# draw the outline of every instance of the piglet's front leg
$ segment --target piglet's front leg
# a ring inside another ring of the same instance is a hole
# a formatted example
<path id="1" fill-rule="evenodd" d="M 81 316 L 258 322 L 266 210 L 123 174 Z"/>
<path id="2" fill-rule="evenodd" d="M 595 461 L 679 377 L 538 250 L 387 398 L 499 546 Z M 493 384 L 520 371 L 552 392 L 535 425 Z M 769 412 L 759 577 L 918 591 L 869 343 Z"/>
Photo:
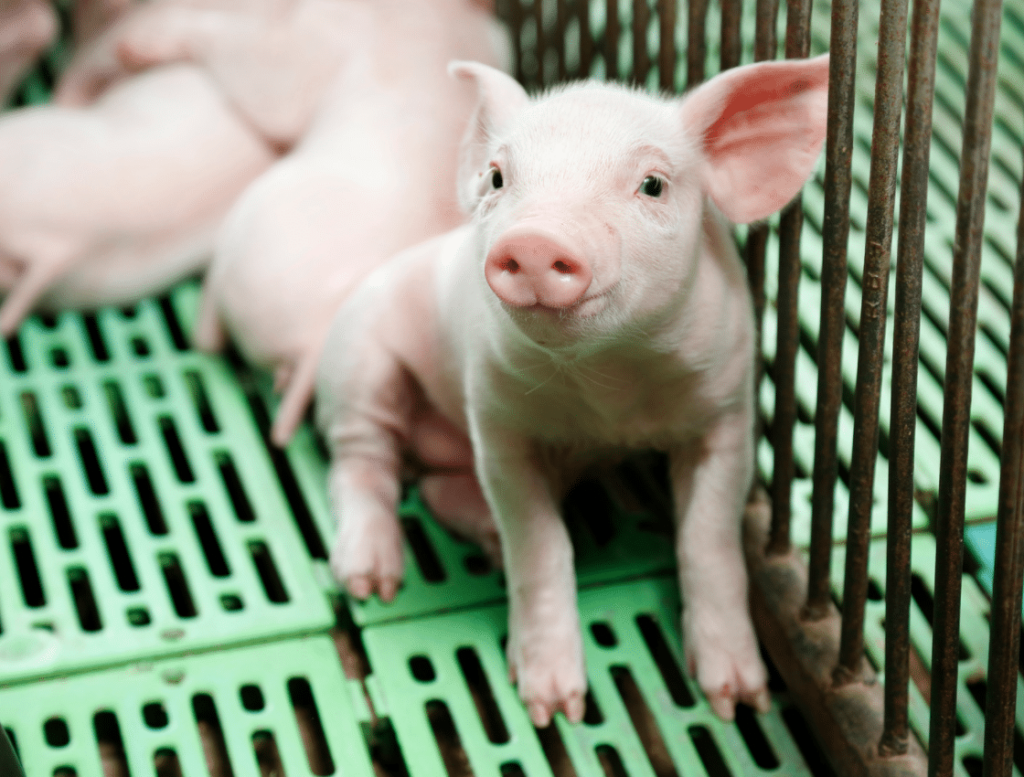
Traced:
<path id="1" fill-rule="evenodd" d="M 583 720 L 586 685 L 583 650 L 576 600 L 576 583 L 571 542 L 549 483 L 537 465 L 529 443 L 510 432 L 493 430 L 488 434 L 473 437 L 478 476 L 496 520 L 501 541 L 509 593 L 510 626 L 507 650 L 511 682 L 517 682 L 519 693 L 535 726 L 548 726 L 554 713 L 560 710 L 574 723 Z"/>
<path id="2" fill-rule="evenodd" d="M 325 429 L 331 453 L 328 487 L 337 523 L 336 535 L 330 553 L 330 566 L 335 577 L 356 598 L 364 600 L 376 592 L 385 603 L 394 598 L 403 576 L 403 552 L 401 528 L 396 516 L 400 497 L 400 437 L 408 425 L 407 376 L 382 348 L 374 357 L 362 360 L 344 381 L 348 389 L 334 394 L 344 398 L 334 410 L 332 421 Z"/>
<path id="3" fill-rule="evenodd" d="M 766 674 L 749 614 L 748 581 L 741 541 L 741 517 L 752 475 L 752 425 L 746 412 L 727 415 L 701 440 L 671 450 L 670 467 L 677 519 L 677 554 L 683 601 L 683 631 L 687 664 L 716 714 L 724 720 L 733 720 L 737 702 L 745 702 L 759 711 L 767 711 L 769 703 Z"/>

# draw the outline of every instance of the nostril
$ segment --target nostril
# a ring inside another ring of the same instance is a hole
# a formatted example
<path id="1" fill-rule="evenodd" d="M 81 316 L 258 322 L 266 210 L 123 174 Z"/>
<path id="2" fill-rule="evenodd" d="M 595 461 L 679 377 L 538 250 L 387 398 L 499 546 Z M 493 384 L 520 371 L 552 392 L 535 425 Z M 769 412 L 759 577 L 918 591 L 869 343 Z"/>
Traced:
<path id="1" fill-rule="evenodd" d="M 552 266 L 554 270 L 561 274 L 573 274 L 575 271 L 574 267 L 570 264 L 562 260 L 556 260 Z"/>
<path id="2" fill-rule="evenodd" d="M 508 257 L 499 263 L 499 268 L 503 271 L 513 274 L 517 273 L 521 270 L 519 263 L 512 257 Z"/>

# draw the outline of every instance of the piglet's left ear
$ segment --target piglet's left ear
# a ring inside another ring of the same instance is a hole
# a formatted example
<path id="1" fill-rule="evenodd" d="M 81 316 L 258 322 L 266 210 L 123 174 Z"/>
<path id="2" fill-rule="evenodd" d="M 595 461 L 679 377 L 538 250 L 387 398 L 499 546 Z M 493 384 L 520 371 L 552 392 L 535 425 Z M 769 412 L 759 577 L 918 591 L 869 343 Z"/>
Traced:
<path id="1" fill-rule="evenodd" d="M 762 63 L 732 69 L 711 79 L 685 97 L 680 108 L 685 129 L 700 140 L 706 164 L 704 189 L 724 215 L 735 223 L 747 223 L 766 218 L 794 198 L 813 170 L 826 137 L 829 58 L 826 54 L 812 59 Z"/>

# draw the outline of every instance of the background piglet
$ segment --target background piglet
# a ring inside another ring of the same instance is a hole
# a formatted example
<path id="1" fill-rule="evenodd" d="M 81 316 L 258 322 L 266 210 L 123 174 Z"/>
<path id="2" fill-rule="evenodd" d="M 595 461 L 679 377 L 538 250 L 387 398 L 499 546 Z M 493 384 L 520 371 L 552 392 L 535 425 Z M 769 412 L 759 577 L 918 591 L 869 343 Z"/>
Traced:
<path id="1" fill-rule="evenodd" d="M 175 65 L 150 71 L 114 87 L 89 109 L 72 109 L 50 106 L 20 109 L 0 116 L 0 292 L 5 292 L 0 310 L 0 335 L 9 336 L 32 308 L 88 307 L 129 302 L 162 289 L 206 263 L 211 255 L 214 234 L 228 208 L 247 184 L 272 163 L 275 154 L 230 109 L 207 76 L 193 65 Z"/>
<path id="2" fill-rule="evenodd" d="M 544 726 L 559 709 L 574 723 L 583 717 L 586 685 L 570 539 L 558 511 L 559 499 L 584 467 L 644 447 L 669 453 L 687 662 L 716 713 L 730 720 L 739 701 L 765 710 L 769 702 L 765 673 L 748 613 L 746 572 L 740 543 L 741 515 L 753 473 L 754 322 L 744 273 L 727 223 L 763 219 L 794 197 L 814 167 L 825 136 L 828 56 L 812 60 L 754 65 L 727 71 L 679 100 L 661 99 L 619 86 L 593 83 L 563 87 L 533 102 L 509 76 L 479 65 L 458 65 L 453 72 L 479 86 L 480 105 L 464 145 L 460 179 L 473 224 L 405 252 L 368 278 L 341 308 L 329 334 L 318 378 L 318 422 L 332 453 L 328 484 L 339 525 L 330 560 L 336 576 L 354 596 L 392 598 L 403 571 L 397 510 L 401 462 L 410 453 L 437 471 L 423 489 L 434 511 L 497 521 L 509 588 L 509 669 L 536 725 Z"/>
<path id="3" fill-rule="evenodd" d="M 72 66 L 58 88 L 57 100 L 65 104 L 84 104 L 111 81 L 153 66 L 184 61 L 199 65 L 212 77 L 233 107 L 264 137 L 282 151 L 290 147 L 305 133 L 341 63 L 360 42 L 357 38 L 358 24 L 352 25 L 357 11 L 350 0 L 153 0 L 127 17 L 90 56 Z"/>
<path id="4" fill-rule="evenodd" d="M 26 74 L 41 52 L 51 43 L 57 32 L 58 22 L 56 14 L 48 0 L 0 0 L 0 105 L 4 104 Z"/>
<path id="5" fill-rule="evenodd" d="M 349 41 L 345 59 L 309 132 L 293 151 L 247 191 L 228 218 L 204 290 L 196 336 L 198 347 L 214 351 L 223 345 L 226 329 L 247 359 L 274 372 L 276 387 L 286 393 L 271 435 L 278 445 L 287 442 L 312 394 L 315 366 L 326 330 L 339 303 L 365 274 L 405 247 L 457 225 L 462 219 L 455 187 L 458 142 L 474 104 L 473 88 L 448 78 L 445 65 L 455 55 L 497 62 L 495 22 L 486 11 L 466 0 L 330 0 L 345 17 Z"/>

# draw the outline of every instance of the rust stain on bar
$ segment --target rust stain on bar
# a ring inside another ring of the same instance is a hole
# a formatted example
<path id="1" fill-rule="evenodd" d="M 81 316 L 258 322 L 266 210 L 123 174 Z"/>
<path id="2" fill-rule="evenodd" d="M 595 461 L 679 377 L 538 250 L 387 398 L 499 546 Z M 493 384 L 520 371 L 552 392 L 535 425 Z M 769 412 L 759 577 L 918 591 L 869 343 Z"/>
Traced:
<path id="1" fill-rule="evenodd" d="M 859 335 L 859 348 L 851 474 L 846 566 L 844 574 L 843 615 L 839 676 L 852 674 L 862 659 L 864 610 L 868 586 L 867 570 L 871 520 L 874 500 L 875 465 L 878 454 L 880 398 L 885 348 L 886 318 L 899 147 L 908 8 L 908 0 L 884 0 L 881 11 L 867 223 Z M 890 628 L 887 639 L 907 639 L 909 635 Z"/>
<path id="2" fill-rule="evenodd" d="M 981 250 L 1002 4 L 1001 0 L 976 0 L 973 10 L 961 166 L 952 275 L 937 511 L 935 526 L 936 544 L 935 611 L 932 652 L 932 702 L 930 724 L 930 776 L 953 774 L 961 587 L 966 477 Z"/>
<path id="3" fill-rule="evenodd" d="M 822 298 L 817 356 L 818 378 L 815 414 L 815 450 L 814 454 L 809 582 L 805 616 L 812 619 L 823 617 L 830 600 L 830 569 L 835 486 L 838 469 L 837 449 L 839 416 L 842 405 L 842 348 L 846 325 L 844 301 L 847 277 L 847 251 L 853 139 L 858 9 L 857 0 L 838 0 L 833 4 L 830 46 L 829 95 L 824 193 L 822 272 L 821 282 Z"/>
<path id="4" fill-rule="evenodd" d="M 991 614 L 991 633 L 987 679 L 986 714 L 983 773 L 989 777 L 1012 774 L 1017 684 L 1020 640 L 1020 618 L 1024 577 L 1024 187 L 1022 187 L 1017 239 L 1007 376 L 998 506 L 994 580 Z"/>
<path id="5" fill-rule="evenodd" d="M 833 685 L 831 676 L 838 652 L 840 621 L 839 613 L 832 604 L 823 618 L 813 622 L 803 621 L 801 613 L 807 581 L 806 569 L 795 551 L 770 557 L 763 552 L 767 537 L 770 510 L 761 492 L 747 508 L 744 521 L 744 543 L 751 584 L 751 609 L 756 629 L 788 687 L 839 777 L 923 777 L 927 770 L 927 758 L 915 740 L 906 754 L 893 757 L 881 757 L 876 746 L 882 727 L 883 691 L 869 665 L 864 661 L 854 680 L 839 687 Z"/>
<path id="6" fill-rule="evenodd" d="M 884 752 L 901 753 L 909 737 L 908 710 L 908 687 L 910 667 L 909 620 L 911 593 L 911 533 L 914 498 L 914 452 L 917 417 L 917 392 L 924 242 L 926 224 L 930 147 L 940 0 L 914 0 L 909 63 L 897 256 L 891 393 L 887 551 L 886 619 L 894 637 L 886 640 L 885 726 L 880 746 Z"/>

